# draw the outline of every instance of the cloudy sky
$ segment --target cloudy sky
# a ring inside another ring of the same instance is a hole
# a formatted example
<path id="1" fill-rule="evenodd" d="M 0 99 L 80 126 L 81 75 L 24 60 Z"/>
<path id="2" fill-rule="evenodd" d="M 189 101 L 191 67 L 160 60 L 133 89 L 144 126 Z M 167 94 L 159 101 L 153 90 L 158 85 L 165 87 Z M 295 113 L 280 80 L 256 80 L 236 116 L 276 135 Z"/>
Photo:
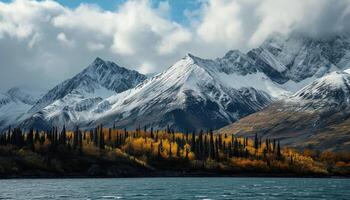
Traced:
<path id="1" fill-rule="evenodd" d="M 111 60 L 125 67 L 138 70 L 143 73 L 149 73 L 162 71 L 189 52 L 201 57 L 208 58 L 220 57 L 227 51 L 231 49 L 239 49 L 245 51 L 258 45 L 271 33 L 276 32 L 287 34 L 293 31 L 299 31 L 314 37 L 322 37 L 342 33 L 348 33 L 350 28 L 350 0 L 194 0 L 91 0 L 81 1 L 77 0 L 43 1 L 19 0 L 12 1 L 0 0 L 0 90 L 5 90 L 14 86 L 23 86 L 31 88 L 49 88 L 79 72 L 98 56 L 104 59 Z"/>

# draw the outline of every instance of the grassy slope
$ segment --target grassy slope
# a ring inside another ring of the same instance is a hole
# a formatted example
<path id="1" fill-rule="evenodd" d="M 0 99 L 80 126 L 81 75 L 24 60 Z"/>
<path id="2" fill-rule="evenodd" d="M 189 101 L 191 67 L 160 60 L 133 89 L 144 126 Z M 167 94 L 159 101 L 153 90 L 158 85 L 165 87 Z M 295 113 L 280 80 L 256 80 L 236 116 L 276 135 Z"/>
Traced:
<path id="1" fill-rule="evenodd" d="M 267 137 L 272 138 L 280 139 L 283 144 L 291 147 L 301 149 L 306 148 L 324 151 L 322 150 L 343 151 L 350 151 L 350 119 L 347 111 L 331 113 L 312 113 L 304 111 L 293 111 L 286 109 L 282 109 L 280 104 L 277 103 L 261 111 L 248 116 L 238 121 L 219 130 L 220 133 L 233 133 L 242 136 L 252 136 L 256 133 L 263 138 Z"/>

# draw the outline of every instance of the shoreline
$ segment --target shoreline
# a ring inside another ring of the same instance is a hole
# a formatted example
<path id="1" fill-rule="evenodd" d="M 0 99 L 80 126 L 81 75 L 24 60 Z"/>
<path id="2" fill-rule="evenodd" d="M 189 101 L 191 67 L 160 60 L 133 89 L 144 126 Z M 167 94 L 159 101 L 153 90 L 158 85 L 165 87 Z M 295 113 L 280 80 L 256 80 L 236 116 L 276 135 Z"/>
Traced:
<path id="1" fill-rule="evenodd" d="M 306 175 L 284 174 L 251 174 L 244 173 L 240 174 L 232 174 L 228 175 L 222 174 L 191 174 L 175 175 L 177 174 L 169 175 L 171 174 L 163 175 L 155 175 L 135 176 L 129 175 L 131 176 L 97 176 L 75 175 L 66 175 L 60 176 L 62 175 L 36 176 L 29 175 L 19 176 L 0 176 L 0 180 L 7 180 L 11 179 L 15 180 L 24 179 L 120 179 L 125 178 L 129 179 L 142 178 L 308 178 L 315 179 L 313 178 L 328 179 L 350 179 L 350 176 L 330 175 Z"/>

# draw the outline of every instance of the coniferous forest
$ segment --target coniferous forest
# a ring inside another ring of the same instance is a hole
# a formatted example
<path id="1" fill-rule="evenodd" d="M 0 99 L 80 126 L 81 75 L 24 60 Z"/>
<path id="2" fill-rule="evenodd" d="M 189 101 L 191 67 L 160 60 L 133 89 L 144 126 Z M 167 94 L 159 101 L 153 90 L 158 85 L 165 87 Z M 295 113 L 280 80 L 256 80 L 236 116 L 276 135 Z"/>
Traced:
<path id="1" fill-rule="evenodd" d="M 201 131 L 188 130 L 181 133 L 168 128 L 164 130 L 155 130 L 151 127 L 139 127 L 134 130 L 121 130 L 114 128 L 105 128 L 101 125 L 91 130 L 82 130 L 78 127 L 74 130 L 68 130 L 64 127 L 60 129 L 56 127 L 46 131 L 36 131 L 32 129 L 26 132 L 18 128 L 10 128 L 0 135 L 0 177 L 137 177 L 160 176 L 288 176 L 350 176 L 350 154 L 342 153 L 334 153 L 329 151 L 319 152 L 308 150 L 298 151 L 284 147 L 277 140 L 265 138 L 261 139 L 258 134 L 251 138 L 244 138 L 226 134 L 217 134 L 210 130 Z"/>

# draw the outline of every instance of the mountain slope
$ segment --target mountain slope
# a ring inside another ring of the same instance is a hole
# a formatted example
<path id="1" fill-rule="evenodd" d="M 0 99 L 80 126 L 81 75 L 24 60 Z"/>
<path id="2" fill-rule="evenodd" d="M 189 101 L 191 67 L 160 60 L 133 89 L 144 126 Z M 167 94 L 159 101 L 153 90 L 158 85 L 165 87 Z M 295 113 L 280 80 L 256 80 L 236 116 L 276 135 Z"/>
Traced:
<path id="1" fill-rule="evenodd" d="M 13 88 L 12 88 L 5 93 L 0 93 L 0 130 L 6 129 L 8 126 L 13 125 L 18 120 L 33 106 L 36 101 L 35 97 L 32 96 L 28 94 L 21 89 L 17 87 Z"/>
<path id="2" fill-rule="evenodd" d="M 56 86 L 41 98 L 29 111 L 21 124 L 22 127 L 28 128 L 32 126 L 39 128 L 46 128 L 55 125 L 63 126 L 63 124 L 74 126 L 86 118 L 83 113 L 91 108 L 105 98 L 117 93 L 122 92 L 135 86 L 147 78 L 145 76 L 135 71 L 126 69 L 115 64 L 115 63 L 96 58 L 92 64 L 91 64 L 80 73 Z"/>
<path id="3" fill-rule="evenodd" d="M 135 88 L 113 96 L 99 104 L 108 105 L 107 109 L 100 109 L 98 108 L 94 111 L 102 114 L 92 123 L 96 124 L 100 123 L 107 124 L 115 123 L 119 127 L 134 127 L 138 125 L 151 125 L 156 127 L 163 128 L 169 125 L 175 128 L 216 128 L 232 122 L 243 116 L 257 111 L 268 105 L 272 102 L 272 97 L 266 92 L 268 88 L 264 88 L 264 84 L 260 84 L 265 91 L 252 88 L 254 81 L 248 81 L 249 77 L 237 74 L 231 71 L 227 72 L 216 61 L 210 60 L 204 60 L 189 54 L 164 72 L 144 82 Z M 265 82 L 273 87 L 278 88 L 278 86 L 261 77 L 256 76 L 256 81 Z"/>
<path id="4" fill-rule="evenodd" d="M 58 85 L 41 98 L 22 119 L 24 127 L 36 126 L 44 128 L 54 125 L 59 126 L 65 124 L 72 127 L 77 125 L 87 127 L 91 127 L 101 123 L 110 126 L 115 123 L 119 127 L 130 127 L 134 128 L 140 124 L 162 128 L 168 125 L 179 128 L 219 128 L 252 113 L 260 110 L 277 100 L 285 99 L 311 82 L 331 72 L 348 67 L 350 62 L 350 43 L 348 38 L 341 36 L 319 40 L 306 37 L 299 34 L 292 34 L 288 36 L 283 36 L 275 34 L 270 37 L 259 47 L 245 54 L 237 50 L 229 51 L 224 57 L 213 60 L 199 58 L 189 54 L 164 72 L 155 76 L 151 76 L 146 81 L 146 76 L 139 74 L 98 58 L 82 72 Z"/>
<path id="5" fill-rule="evenodd" d="M 146 76 L 132 70 L 129 70 L 119 66 L 112 62 L 102 60 L 101 58 L 96 58 L 93 63 L 81 72 L 72 78 L 67 80 L 60 84 L 56 86 L 52 89 L 37 102 L 29 112 L 36 112 L 52 103 L 56 100 L 62 99 L 66 96 L 71 94 L 75 94 L 87 96 L 91 95 L 94 96 L 106 97 L 111 95 L 114 93 L 119 93 L 136 86 L 137 84 L 146 79 Z"/>
<path id="6" fill-rule="evenodd" d="M 334 72 L 316 80 L 304 88 L 288 99 L 277 102 L 259 112 L 255 113 L 219 130 L 222 133 L 234 133 L 239 135 L 252 136 L 256 133 L 261 137 L 274 138 L 281 139 L 284 144 L 299 148 L 316 148 L 319 150 L 350 150 L 350 135 L 348 130 L 350 130 L 350 75 L 343 72 Z"/>
<path id="7" fill-rule="evenodd" d="M 332 71 L 342 70 L 350 67 L 350 41 L 348 37 L 342 36 L 320 39 L 313 39 L 300 34 L 293 33 L 287 36 L 283 36 L 279 34 L 274 34 L 264 41 L 261 46 L 248 52 L 247 54 L 271 79 L 281 84 L 284 84 L 284 88 L 290 91 L 295 92 L 315 79 L 323 76 Z"/>

